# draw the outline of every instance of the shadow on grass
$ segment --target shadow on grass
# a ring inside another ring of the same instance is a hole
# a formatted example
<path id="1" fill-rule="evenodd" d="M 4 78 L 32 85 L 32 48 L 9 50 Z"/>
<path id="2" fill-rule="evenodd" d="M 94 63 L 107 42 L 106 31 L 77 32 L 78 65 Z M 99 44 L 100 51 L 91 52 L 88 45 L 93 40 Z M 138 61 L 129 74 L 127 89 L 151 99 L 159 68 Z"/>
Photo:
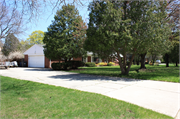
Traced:
<path id="1" fill-rule="evenodd" d="M 28 81 L 18 80 L 14 80 L 13 78 L 7 77 L 2 77 L 1 80 L 1 88 L 0 92 L 3 93 L 8 93 L 6 92 L 17 95 L 30 93 L 38 88 L 39 88 L 39 84 L 35 82 Z"/>
<path id="2" fill-rule="evenodd" d="M 178 81 L 179 73 L 179 67 L 175 67 L 173 66 L 169 67 L 163 66 L 152 66 L 146 65 L 147 70 L 139 70 L 139 73 L 137 70 L 141 67 L 136 65 L 133 65 L 130 70 L 129 75 L 120 75 L 121 71 L 120 72 L 120 67 L 105 67 L 83 68 L 86 70 L 82 71 L 72 71 L 78 73 L 92 74 L 108 76 L 119 77 L 131 78 L 138 79 L 146 80 L 150 79 L 157 80 L 171 81 L 176 82 Z M 82 67 L 81 69 L 83 69 Z"/>

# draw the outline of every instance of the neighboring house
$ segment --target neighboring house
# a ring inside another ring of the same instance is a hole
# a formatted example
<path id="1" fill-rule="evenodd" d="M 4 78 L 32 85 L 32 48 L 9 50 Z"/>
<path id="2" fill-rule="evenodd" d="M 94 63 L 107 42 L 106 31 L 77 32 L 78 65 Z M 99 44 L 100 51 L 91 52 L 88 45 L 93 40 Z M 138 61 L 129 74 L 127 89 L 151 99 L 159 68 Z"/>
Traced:
<path id="1" fill-rule="evenodd" d="M 60 62 L 57 60 L 53 60 L 46 58 L 44 54 L 44 50 L 43 45 L 41 45 L 35 44 L 23 53 L 25 57 L 24 61 L 26 62 L 28 68 L 29 67 L 36 67 L 51 68 L 51 64 L 56 62 Z M 92 52 L 87 52 L 87 57 L 85 58 L 80 57 L 76 58 L 72 58 L 72 60 L 78 61 L 89 62 L 93 62 L 97 63 L 102 62 L 109 62 L 113 61 L 112 62 L 116 60 L 110 59 L 112 60 L 105 59 L 101 59 L 97 57 L 94 57 Z"/>
<path id="2" fill-rule="evenodd" d="M 113 58 L 111 59 L 103 59 L 96 57 L 98 56 L 93 56 L 93 53 L 91 52 L 87 52 L 87 58 L 83 58 L 83 60 L 81 61 L 86 62 L 93 62 L 97 63 L 102 62 L 108 62 L 106 63 L 111 62 L 117 61 Z M 124 57 L 121 55 L 120 53 L 120 57 Z"/>
<path id="3" fill-rule="evenodd" d="M 154 57 L 155 57 L 155 60 L 159 60 L 163 58 L 163 56 L 162 55 L 152 56 L 154 55 L 146 55 L 145 58 L 145 62 L 149 63 L 153 58 Z"/>

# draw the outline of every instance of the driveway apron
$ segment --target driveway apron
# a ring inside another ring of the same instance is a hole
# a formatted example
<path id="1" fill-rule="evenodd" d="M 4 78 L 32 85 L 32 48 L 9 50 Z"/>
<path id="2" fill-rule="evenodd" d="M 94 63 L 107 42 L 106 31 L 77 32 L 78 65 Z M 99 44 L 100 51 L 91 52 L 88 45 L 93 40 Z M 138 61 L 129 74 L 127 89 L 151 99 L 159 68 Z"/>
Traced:
<path id="1" fill-rule="evenodd" d="M 19 79 L 32 81 L 51 85 L 60 86 L 73 89 L 90 92 L 97 93 L 111 97 L 116 99 L 125 101 L 146 108 L 168 115 L 177 119 L 179 118 L 180 119 L 180 83 L 164 82 L 160 81 L 142 80 L 130 79 L 113 77 L 99 76 L 82 74 L 74 73 L 59 71 L 54 71 L 50 69 L 40 68 L 11 68 L 7 70 L 4 69 L 0 70 L 0 75 L 5 76 L 11 77 Z"/>

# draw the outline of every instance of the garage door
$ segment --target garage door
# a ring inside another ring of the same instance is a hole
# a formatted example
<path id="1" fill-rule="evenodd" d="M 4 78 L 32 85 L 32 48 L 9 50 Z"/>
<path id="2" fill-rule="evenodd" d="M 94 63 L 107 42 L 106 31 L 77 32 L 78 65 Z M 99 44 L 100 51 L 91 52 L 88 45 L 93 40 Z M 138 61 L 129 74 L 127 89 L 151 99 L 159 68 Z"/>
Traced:
<path id="1" fill-rule="evenodd" d="M 44 67 L 45 62 L 44 64 L 44 60 L 45 61 L 44 55 L 39 55 L 41 56 L 34 55 L 36 56 L 32 55 L 34 56 L 28 56 L 28 67 Z"/>

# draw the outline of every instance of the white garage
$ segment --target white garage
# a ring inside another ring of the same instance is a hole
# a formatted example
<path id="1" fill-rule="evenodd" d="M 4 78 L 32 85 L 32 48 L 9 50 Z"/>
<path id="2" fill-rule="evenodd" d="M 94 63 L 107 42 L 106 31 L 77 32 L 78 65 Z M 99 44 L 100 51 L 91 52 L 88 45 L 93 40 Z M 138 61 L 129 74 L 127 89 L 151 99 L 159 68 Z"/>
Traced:
<path id="1" fill-rule="evenodd" d="M 45 61 L 45 57 L 42 55 L 30 55 L 28 58 L 28 67 L 44 67 L 45 62 L 43 61 Z"/>
<path id="2" fill-rule="evenodd" d="M 42 45 L 38 45 L 36 44 L 34 45 L 28 49 L 28 50 L 23 53 L 25 56 L 25 61 L 27 62 L 27 66 L 30 67 L 43 67 L 44 69 L 45 65 L 46 60 L 45 62 L 46 59 L 44 55 L 44 49 Z M 47 62 L 48 64 L 48 61 Z"/>

